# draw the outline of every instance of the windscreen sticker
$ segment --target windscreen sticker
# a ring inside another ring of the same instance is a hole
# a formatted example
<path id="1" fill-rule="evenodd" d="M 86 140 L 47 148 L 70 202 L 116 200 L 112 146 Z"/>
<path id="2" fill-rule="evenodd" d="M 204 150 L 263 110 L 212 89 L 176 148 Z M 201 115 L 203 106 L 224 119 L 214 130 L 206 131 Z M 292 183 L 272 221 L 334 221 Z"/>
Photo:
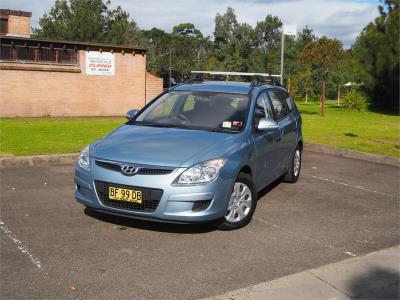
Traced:
<path id="1" fill-rule="evenodd" d="M 242 127 L 243 126 L 243 122 L 241 121 L 233 121 L 232 124 L 233 126 Z"/>
<path id="2" fill-rule="evenodd" d="M 231 126 L 232 126 L 230 121 L 224 121 L 222 125 L 223 128 L 231 128 Z"/>

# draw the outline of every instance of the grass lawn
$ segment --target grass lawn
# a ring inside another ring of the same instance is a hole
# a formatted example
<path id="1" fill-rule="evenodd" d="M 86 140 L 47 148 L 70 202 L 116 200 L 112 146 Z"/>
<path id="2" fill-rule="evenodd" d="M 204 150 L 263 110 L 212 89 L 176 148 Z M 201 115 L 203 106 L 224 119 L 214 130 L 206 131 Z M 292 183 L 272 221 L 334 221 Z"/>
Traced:
<path id="1" fill-rule="evenodd" d="M 320 118 L 319 111 L 320 107 L 318 102 L 310 102 L 306 104 L 299 101 L 296 103 L 302 114 L 303 122 L 303 134 L 305 142 L 309 142 L 366 152 L 389 156 L 399 157 L 400 151 L 400 117 L 395 115 L 391 115 L 373 112 L 369 111 L 359 112 L 350 111 L 344 108 L 336 106 L 334 101 L 328 101 L 325 108 L 325 116 Z"/>
<path id="2" fill-rule="evenodd" d="M 127 120 L 122 117 L 116 118 L 104 117 L 102 118 L 4 118 L 0 119 L 0 156 L 16 156 L 79 152 L 86 145 L 95 140 L 103 136 Z"/>
<path id="3" fill-rule="evenodd" d="M 378 154 L 399 157 L 400 131 L 400 117 L 370 112 L 352 112 L 345 109 L 335 107 L 334 102 L 328 102 L 324 118 L 319 116 L 319 104 L 314 102 L 306 104 L 297 101 L 298 106 L 302 113 L 303 121 L 303 133 L 305 141 Z M 103 136 L 127 120 L 123 117 L 115 118 L 6 118 L 0 119 L 0 156 L 14 156 L 78 152 L 87 144 Z"/>

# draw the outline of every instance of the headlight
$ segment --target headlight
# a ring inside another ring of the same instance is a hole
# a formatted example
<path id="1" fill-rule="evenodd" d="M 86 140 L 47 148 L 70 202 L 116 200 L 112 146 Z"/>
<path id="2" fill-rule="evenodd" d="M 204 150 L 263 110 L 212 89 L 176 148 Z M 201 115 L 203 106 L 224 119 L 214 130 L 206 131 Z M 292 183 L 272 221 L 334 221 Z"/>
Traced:
<path id="1" fill-rule="evenodd" d="M 87 171 L 90 171 L 90 167 L 89 150 L 89 145 L 82 150 L 79 156 L 78 163 L 79 166 L 83 169 Z"/>
<path id="2" fill-rule="evenodd" d="M 178 180 L 178 184 L 188 184 L 203 183 L 211 181 L 216 178 L 219 174 L 220 169 L 224 166 L 226 160 L 222 159 L 215 159 L 217 160 L 212 160 L 200 163 L 194 166 L 189 168 L 183 172 L 180 176 Z"/>

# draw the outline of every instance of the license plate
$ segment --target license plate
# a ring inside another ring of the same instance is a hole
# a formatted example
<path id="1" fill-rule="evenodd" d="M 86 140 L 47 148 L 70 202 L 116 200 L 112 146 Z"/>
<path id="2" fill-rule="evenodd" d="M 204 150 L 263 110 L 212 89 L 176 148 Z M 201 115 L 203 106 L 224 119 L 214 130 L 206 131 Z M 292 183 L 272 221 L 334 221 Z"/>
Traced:
<path id="1" fill-rule="evenodd" d="M 141 204 L 142 202 L 142 193 L 143 192 L 130 189 L 121 188 L 113 187 L 109 187 L 109 199 L 112 200 L 119 201 L 123 201 L 137 203 Z"/>

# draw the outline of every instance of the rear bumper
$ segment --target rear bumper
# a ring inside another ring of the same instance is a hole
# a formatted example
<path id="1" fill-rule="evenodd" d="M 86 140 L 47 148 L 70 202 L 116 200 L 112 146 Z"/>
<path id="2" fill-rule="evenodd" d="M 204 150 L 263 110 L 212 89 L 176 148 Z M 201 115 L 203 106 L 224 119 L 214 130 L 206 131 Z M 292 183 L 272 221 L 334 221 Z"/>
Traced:
<path id="1" fill-rule="evenodd" d="M 85 171 L 78 166 L 75 169 L 75 197 L 77 201 L 95 210 L 117 215 L 135 218 L 173 222 L 185 223 L 200 222 L 208 222 L 223 217 L 226 213 L 229 200 L 235 177 L 230 175 L 221 173 L 216 180 L 206 184 L 198 185 L 180 185 L 174 184 L 175 180 L 185 169 L 181 168 L 175 169 L 171 174 L 163 175 L 145 175 L 125 176 L 118 172 L 103 169 L 93 164 L 90 172 Z M 159 189 L 163 190 L 163 193 L 156 209 L 150 212 L 118 208 L 109 206 L 102 202 L 96 190 L 95 180 L 103 181 L 112 183 L 146 188 Z M 193 205 L 197 202 L 209 202 L 209 206 L 199 211 L 193 211 Z"/>

